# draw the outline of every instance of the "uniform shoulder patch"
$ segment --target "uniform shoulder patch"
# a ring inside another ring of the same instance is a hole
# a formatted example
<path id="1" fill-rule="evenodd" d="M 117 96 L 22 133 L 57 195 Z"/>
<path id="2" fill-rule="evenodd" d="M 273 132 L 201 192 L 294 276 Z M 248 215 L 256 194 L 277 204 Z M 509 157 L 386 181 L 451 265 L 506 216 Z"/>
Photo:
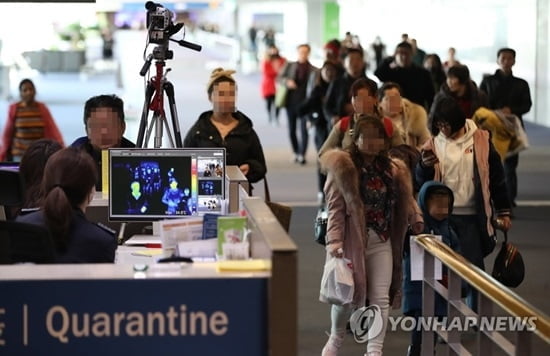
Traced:
<path id="1" fill-rule="evenodd" d="M 34 212 L 38 211 L 41 209 L 38 207 L 34 207 L 36 208 L 22 208 L 20 211 L 20 215 L 25 215 Z"/>
<path id="2" fill-rule="evenodd" d="M 101 229 L 114 236 L 115 236 L 117 232 L 104 224 L 99 222 L 98 222 L 94 224 Z"/>

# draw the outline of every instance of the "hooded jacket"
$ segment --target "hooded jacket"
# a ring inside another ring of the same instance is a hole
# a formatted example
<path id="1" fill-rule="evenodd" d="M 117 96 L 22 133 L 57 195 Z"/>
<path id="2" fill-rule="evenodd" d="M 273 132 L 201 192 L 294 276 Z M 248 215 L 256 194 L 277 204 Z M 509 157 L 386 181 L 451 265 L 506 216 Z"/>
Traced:
<path id="1" fill-rule="evenodd" d="M 473 179 L 475 206 L 476 213 L 483 229 L 482 233 L 493 237 L 495 233 L 492 224 L 493 204 L 498 215 L 510 215 L 510 204 L 508 200 L 503 168 L 499 155 L 490 141 L 489 134 L 487 131 L 475 128 L 475 124 L 467 118 L 466 123 L 472 129 L 473 149 Z M 424 144 L 423 149 L 428 151 L 432 149 L 439 161 L 432 167 L 424 167 L 420 161 L 416 168 L 416 177 L 417 181 L 420 185 L 429 180 L 441 181 L 444 173 L 440 163 L 444 159 L 444 152 L 437 151 L 439 150 L 434 138 Z M 456 202 L 456 191 L 455 196 Z"/>
<path id="2" fill-rule="evenodd" d="M 352 261 L 355 290 L 352 304 L 359 306 L 364 305 L 366 296 L 367 280 L 365 261 L 365 253 L 367 246 L 366 224 L 364 210 L 364 204 L 361 198 L 359 182 L 359 170 L 354 163 L 349 152 L 337 149 L 326 151 L 320 159 L 321 165 L 328 173 L 325 189 L 325 193 L 328 210 L 328 219 L 326 241 L 343 240 L 344 255 Z M 412 180 L 405 163 L 399 160 L 394 160 L 392 164 L 392 188 L 395 193 L 396 200 L 391 212 L 390 232 L 393 266 L 390 290 L 390 303 L 395 307 L 400 306 L 401 300 L 402 263 L 402 248 L 408 221 L 413 221 L 416 217 L 416 213 L 413 208 L 415 204 L 412 192 Z"/>
<path id="3" fill-rule="evenodd" d="M 455 251 L 460 251 L 458 238 L 450 225 L 449 217 L 452 213 L 454 201 L 454 196 L 452 190 L 444 184 L 434 181 L 429 181 L 421 186 L 418 197 L 418 205 L 423 214 L 424 220 L 424 233 L 436 235 L 440 235 L 444 243 L 449 246 Z M 403 307 L 403 313 L 408 314 L 416 310 L 422 310 L 422 281 L 411 281 L 410 252 L 410 241 L 405 240 L 404 249 L 404 271 L 403 294 L 404 298 Z M 440 221 L 433 218 L 429 213 L 427 203 L 427 199 L 435 190 L 442 191 L 446 191 L 449 198 L 448 217 Z M 436 294 L 436 315 L 446 315 L 445 311 L 446 303 L 440 296 Z"/>
<path id="4" fill-rule="evenodd" d="M 263 150 L 259 139 L 253 127 L 252 121 L 244 114 L 239 111 L 233 113 L 233 117 L 239 121 L 238 125 L 223 138 L 217 129 L 210 120 L 214 111 L 207 111 L 202 113 L 192 127 L 188 131 L 183 143 L 185 147 L 222 147 L 226 148 L 226 164 L 239 166 L 244 164 L 248 164 L 250 168 L 247 177 L 249 182 L 254 183 L 264 178 L 267 171 Z"/>

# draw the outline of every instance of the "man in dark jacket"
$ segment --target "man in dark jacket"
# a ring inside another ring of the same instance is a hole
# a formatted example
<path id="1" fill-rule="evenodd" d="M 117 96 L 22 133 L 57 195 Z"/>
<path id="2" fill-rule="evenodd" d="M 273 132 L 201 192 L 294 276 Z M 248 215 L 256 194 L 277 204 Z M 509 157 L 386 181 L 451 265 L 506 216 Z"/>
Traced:
<path id="1" fill-rule="evenodd" d="M 398 83 L 402 89 L 404 97 L 422 106 L 428 111 L 432 103 L 434 95 L 434 90 L 430 74 L 427 70 L 413 63 L 413 49 L 411 44 L 407 42 L 401 42 L 396 46 L 395 56 L 386 58 L 376 70 L 374 74 L 383 82 L 389 81 Z"/>
<path id="2" fill-rule="evenodd" d="M 500 110 L 506 114 L 515 114 L 523 125 L 522 115 L 528 113 L 532 104 L 529 85 L 525 80 L 513 76 L 512 68 L 515 63 L 516 51 L 510 48 L 502 48 L 497 53 L 497 61 L 499 68 L 494 74 L 484 78 L 479 88 L 488 95 L 489 107 L 494 110 Z M 519 155 L 515 154 L 505 159 L 504 163 L 504 167 L 510 202 L 515 206 L 515 201 L 517 194 L 517 176 L 516 171 L 519 160 Z"/>
<path id="3" fill-rule="evenodd" d="M 330 127 L 342 117 L 352 115 L 354 111 L 351 102 L 350 90 L 352 83 L 361 78 L 367 78 L 365 72 L 366 64 L 364 60 L 364 54 L 362 49 L 358 48 L 348 48 L 344 63 L 345 72 L 330 83 L 326 93 L 326 99 L 324 105 L 324 112 L 325 116 L 329 122 Z"/>
<path id="4" fill-rule="evenodd" d="M 287 113 L 289 135 L 294 156 L 294 162 L 304 165 L 306 162 L 305 157 L 307 150 L 309 138 L 307 124 L 307 118 L 298 114 L 299 107 L 306 98 L 308 83 L 311 73 L 318 70 L 309 61 L 309 57 L 311 49 L 309 44 L 302 44 L 297 47 L 298 59 L 296 62 L 288 62 L 278 75 L 278 82 L 288 89 L 285 104 L 285 109 Z M 300 136 L 299 140 L 296 131 L 299 124 Z"/>
<path id="5" fill-rule="evenodd" d="M 476 110 L 482 107 L 487 107 L 488 103 L 486 94 L 478 89 L 476 85 L 471 79 L 468 66 L 458 64 L 453 66 L 449 69 L 445 83 L 441 86 L 440 90 L 436 95 L 430 111 L 430 116 L 429 123 L 431 123 L 431 119 L 435 103 L 443 97 L 449 96 L 456 100 L 464 113 L 466 118 L 472 118 Z M 433 134 L 435 128 L 430 125 Z"/>
<path id="6" fill-rule="evenodd" d="M 101 151 L 110 148 L 132 148 L 136 145 L 123 136 L 126 127 L 124 117 L 124 104 L 122 100 L 115 95 L 99 95 L 91 98 L 86 101 L 84 111 L 84 123 L 87 136 L 81 137 L 75 140 L 71 145 L 73 147 L 80 147 L 92 156 L 98 167 L 98 179 L 96 183 L 96 190 L 102 191 L 102 184 Z"/>

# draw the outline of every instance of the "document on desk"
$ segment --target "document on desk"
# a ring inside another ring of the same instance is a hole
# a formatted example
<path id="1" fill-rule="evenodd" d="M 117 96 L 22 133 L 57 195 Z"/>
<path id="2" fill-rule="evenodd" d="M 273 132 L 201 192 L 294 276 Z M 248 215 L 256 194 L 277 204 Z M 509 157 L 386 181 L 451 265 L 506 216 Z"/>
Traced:
<path id="1" fill-rule="evenodd" d="M 203 220 L 201 216 L 196 218 L 172 219 L 160 221 L 159 224 L 161 241 L 163 249 L 174 252 L 179 242 L 199 240 L 202 238 Z"/>
<path id="2" fill-rule="evenodd" d="M 217 238 L 211 238 L 211 239 L 184 241 L 178 243 L 177 248 L 176 255 L 184 257 L 206 257 L 215 257 L 217 248 Z"/>
<path id="3" fill-rule="evenodd" d="M 129 246 L 141 246 L 156 245 L 160 245 L 161 241 L 160 236 L 156 235 L 133 235 L 131 238 L 124 242 L 124 245 Z"/>

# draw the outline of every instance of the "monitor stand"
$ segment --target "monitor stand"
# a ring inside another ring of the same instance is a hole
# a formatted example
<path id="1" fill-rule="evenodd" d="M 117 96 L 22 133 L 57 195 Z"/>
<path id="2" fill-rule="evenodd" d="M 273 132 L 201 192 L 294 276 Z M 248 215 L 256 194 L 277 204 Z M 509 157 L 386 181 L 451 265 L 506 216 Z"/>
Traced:
<path id="1" fill-rule="evenodd" d="M 137 233 L 132 235 L 126 240 L 120 240 L 124 235 L 124 231 L 126 227 L 127 223 L 122 223 L 120 229 L 118 238 L 124 245 L 143 244 L 155 244 L 160 243 L 160 222 L 156 221 L 152 223 L 152 227 L 148 226 L 144 227 L 143 231 Z"/>
<path id="2" fill-rule="evenodd" d="M 159 221 L 155 221 L 152 223 L 152 227 L 153 235 L 155 236 L 159 236 L 160 238 L 160 225 Z"/>

